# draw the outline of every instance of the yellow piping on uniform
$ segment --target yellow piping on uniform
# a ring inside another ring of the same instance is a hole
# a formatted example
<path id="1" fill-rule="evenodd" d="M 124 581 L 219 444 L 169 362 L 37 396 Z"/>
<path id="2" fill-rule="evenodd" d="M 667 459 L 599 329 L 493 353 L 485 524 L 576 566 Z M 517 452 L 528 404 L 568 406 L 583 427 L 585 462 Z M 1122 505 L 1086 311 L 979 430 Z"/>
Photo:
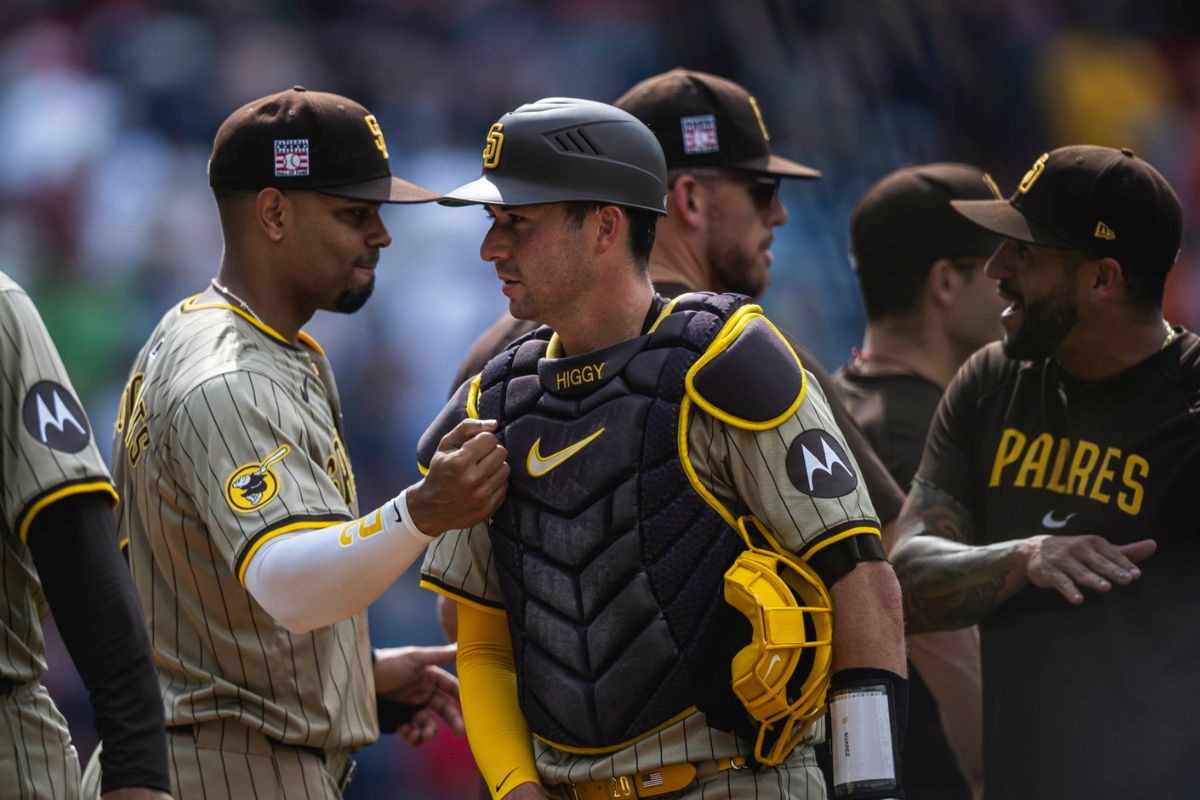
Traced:
<path id="1" fill-rule="evenodd" d="M 232 311 L 243 318 L 252 325 L 280 342 L 291 345 L 293 343 L 276 331 L 244 310 L 229 304 L 220 302 L 204 303 L 196 302 L 201 295 L 195 295 L 184 302 L 182 309 L 186 312 L 197 310 L 215 308 Z M 325 356 L 323 349 L 308 333 L 301 331 L 296 335 L 299 340 L 323 357 Z"/>
<path id="2" fill-rule="evenodd" d="M 555 331 L 552 335 L 548 343 L 544 357 L 548 359 L 556 359 L 562 357 L 563 348 L 558 334 Z"/>
<path id="3" fill-rule="evenodd" d="M 452 601 L 470 606 L 478 610 L 503 617 L 507 617 L 507 613 L 503 609 L 495 608 L 454 593 L 450 590 L 423 578 L 419 583 L 420 587 L 441 595 Z"/>
<path id="4" fill-rule="evenodd" d="M 347 522 L 311 521 L 302 521 L 283 526 L 267 533 L 255 542 L 247 552 L 238 571 L 238 581 L 245 588 L 245 575 L 249 565 L 254 556 L 265 543 L 284 534 L 300 530 L 322 529 L 334 525 L 343 525 Z"/>
<path id="5" fill-rule="evenodd" d="M 478 373 L 471 381 L 466 402 L 466 413 L 470 419 L 479 419 L 478 404 L 481 388 L 482 373 Z"/>
<path id="6" fill-rule="evenodd" d="M 802 555 L 802 559 L 807 562 L 817 553 L 829 546 L 838 542 L 856 535 L 874 535 L 882 539 L 881 531 L 877 528 L 870 526 L 862 526 L 846 530 L 820 541 Z"/>
<path id="7" fill-rule="evenodd" d="M 119 497 L 114 487 L 106 481 L 95 481 L 70 485 L 51 492 L 34 503 L 26 514 L 18 523 L 19 540 L 25 545 L 29 529 L 36 515 L 52 503 L 72 495 L 95 492 L 106 492 L 112 496 L 114 506 L 119 503 Z"/>
<path id="8" fill-rule="evenodd" d="M 703 484 L 696 473 L 694 467 L 690 461 L 688 445 L 688 423 L 692 401 L 690 396 L 685 395 L 681 402 L 677 441 L 679 457 L 685 473 L 694 490 L 734 529 L 738 529 L 736 518 Z"/>
<path id="9" fill-rule="evenodd" d="M 654 333 L 659 326 L 673 311 L 680 299 L 693 293 L 688 292 L 671 299 L 665 306 L 647 332 L 648 335 Z"/>
<path id="10" fill-rule="evenodd" d="M 787 341 L 770 320 L 761 314 L 761 308 L 756 305 L 746 305 L 736 311 L 725 324 L 721 331 L 708 348 L 688 371 L 685 377 L 686 390 L 700 408 L 715 418 L 739 428 L 757 431 L 768 430 L 776 427 L 795 413 L 803 403 L 807 389 L 807 376 L 800 359 Z M 742 419 L 729 414 L 706 400 L 694 387 L 694 379 L 699 370 L 723 352 L 735 342 L 745 328 L 754 320 L 763 320 L 784 343 L 799 369 L 801 377 L 801 386 L 797 396 L 785 411 L 773 419 L 759 422 Z"/>
<path id="11" fill-rule="evenodd" d="M 534 737 L 548 744 L 557 749 L 574 754 L 585 755 L 594 755 L 611 753 L 637 743 L 674 725 L 696 712 L 697 708 L 692 706 L 635 738 L 611 746 L 590 748 L 579 747 L 562 744 L 533 733 Z"/>
<path id="12" fill-rule="evenodd" d="M 119 541 L 119 549 L 123 551 L 127 550 L 129 546 L 130 540 L 128 536 L 124 536 Z"/>

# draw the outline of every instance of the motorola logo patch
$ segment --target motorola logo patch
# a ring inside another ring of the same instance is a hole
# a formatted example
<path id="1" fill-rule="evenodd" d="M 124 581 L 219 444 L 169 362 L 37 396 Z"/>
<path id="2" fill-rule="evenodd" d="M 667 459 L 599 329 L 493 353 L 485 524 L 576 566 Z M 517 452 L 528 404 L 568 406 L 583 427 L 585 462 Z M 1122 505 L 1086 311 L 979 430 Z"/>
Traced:
<path id="1" fill-rule="evenodd" d="M 829 498 L 842 497 L 858 487 L 858 478 L 850 458 L 841 444 L 830 434 L 824 430 L 812 429 L 801 434 L 794 439 L 788 450 L 786 461 L 786 471 L 791 482 L 802 492 L 813 497 Z"/>
<path id="2" fill-rule="evenodd" d="M 22 414 L 25 427 L 36 440 L 53 449 L 74 454 L 87 446 L 90 441 L 90 433 L 86 415 L 71 391 L 59 384 L 51 381 L 42 381 L 31 387 L 23 403 Z"/>

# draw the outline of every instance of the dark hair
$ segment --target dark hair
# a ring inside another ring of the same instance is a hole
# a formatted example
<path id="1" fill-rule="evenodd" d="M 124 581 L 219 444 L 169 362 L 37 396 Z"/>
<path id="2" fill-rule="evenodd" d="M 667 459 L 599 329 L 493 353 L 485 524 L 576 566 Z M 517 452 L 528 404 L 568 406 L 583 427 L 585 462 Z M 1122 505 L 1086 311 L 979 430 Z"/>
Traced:
<path id="1" fill-rule="evenodd" d="M 896 264 L 887 269 L 856 269 L 868 321 L 875 322 L 888 318 L 900 318 L 914 313 L 917 309 L 919 296 L 927 278 L 932 262 L 920 264 Z"/>
<path id="2" fill-rule="evenodd" d="M 629 223 L 629 242 L 630 254 L 635 263 L 644 270 L 648 269 L 649 259 L 656 237 L 656 228 L 659 215 L 655 212 L 623 206 L 618 206 L 625 214 Z M 596 202 L 567 202 L 565 211 L 567 219 L 576 229 L 580 228 L 588 214 L 598 210 L 607 204 Z"/>
<path id="3" fill-rule="evenodd" d="M 1165 290 L 1165 284 L 1169 273 L 1147 269 L 1142 264 L 1130 264 L 1127 259 L 1120 262 L 1123 276 L 1130 302 L 1137 308 L 1148 312 L 1161 309 Z"/>

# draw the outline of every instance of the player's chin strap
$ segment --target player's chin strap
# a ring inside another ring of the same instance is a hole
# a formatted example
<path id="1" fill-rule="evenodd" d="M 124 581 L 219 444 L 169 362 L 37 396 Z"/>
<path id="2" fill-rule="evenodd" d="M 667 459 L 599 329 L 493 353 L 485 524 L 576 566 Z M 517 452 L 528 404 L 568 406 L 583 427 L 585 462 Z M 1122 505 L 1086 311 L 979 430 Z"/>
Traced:
<path id="1" fill-rule="evenodd" d="M 893 672 L 872 668 L 853 668 L 839 671 L 832 676 L 829 693 L 830 735 L 833 769 L 833 786 L 830 796 L 839 800 L 869 800 L 904 797 L 901 779 L 901 756 L 908 711 L 908 681 Z"/>
<path id="2" fill-rule="evenodd" d="M 751 717 L 759 724 L 754 756 L 762 765 L 779 765 L 789 755 L 811 726 L 824 712 L 831 667 L 832 619 L 831 601 L 823 582 L 810 567 L 778 546 L 756 518 L 744 516 L 738 520 L 738 530 L 748 547 L 725 572 L 724 600 L 748 618 L 752 628 L 751 642 L 735 655 L 731 664 L 733 691 Z M 751 523 L 773 549 L 758 547 L 748 527 Z"/>

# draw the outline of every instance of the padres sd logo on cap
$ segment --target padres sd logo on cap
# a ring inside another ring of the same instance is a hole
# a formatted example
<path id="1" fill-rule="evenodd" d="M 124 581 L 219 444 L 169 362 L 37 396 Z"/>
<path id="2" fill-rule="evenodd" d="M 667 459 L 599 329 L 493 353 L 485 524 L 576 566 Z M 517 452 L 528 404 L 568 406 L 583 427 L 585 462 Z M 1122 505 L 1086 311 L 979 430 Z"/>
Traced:
<path id="1" fill-rule="evenodd" d="M 225 484 L 225 497 L 229 506 L 234 510 L 244 514 L 260 508 L 276 497 L 279 491 L 279 479 L 271 465 L 285 458 L 291 451 L 289 446 L 284 444 L 261 462 L 253 462 L 240 467 L 230 475 Z"/>

